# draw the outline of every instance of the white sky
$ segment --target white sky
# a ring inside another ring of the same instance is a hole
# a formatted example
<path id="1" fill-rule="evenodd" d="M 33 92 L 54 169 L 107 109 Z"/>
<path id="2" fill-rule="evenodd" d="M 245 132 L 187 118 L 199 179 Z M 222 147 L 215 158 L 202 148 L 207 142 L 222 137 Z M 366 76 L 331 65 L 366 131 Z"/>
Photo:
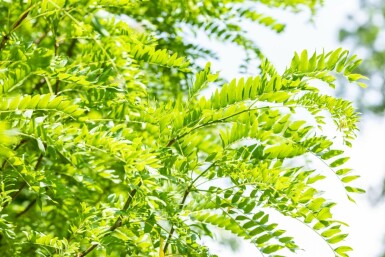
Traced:
<path id="1" fill-rule="evenodd" d="M 317 14 L 313 23 L 309 23 L 309 15 L 303 14 L 289 14 L 285 12 L 274 12 L 275 16 L 287 24 L 286 31 L 282 34 L 278 35 L 265 28 L 248 24 L 247 28 L 251 36 L 256 39 L 264 54 L 282 71 L 290 62 L 294 52 L 306 49 L 310 51 L 328 51 L 340 47 L 338 40 L 338 29 L 345 24 L 347 14 L 361 15 L 358 11 L 358 4 L 356 0 L 325 0 L 325 5 Z M 329 185 L 328 191 L 332 193 L 332 199 L 338 201 L 335 214 L 341 219 L 351 224 L 349 230 L 350 235 L 346 241 L 355 250 L 349 255 L 353 257 L 378 257 L 383 245 L 385 233 L 385 204 L 374 206 L 369 205 L 368 195 L 356 197 L 357 205 L 350 203 L 343 197 L 341 184 L 328 181 Z M 350 154 L 352 158 L 349 164 L 362 176 L 357 185 L 367 190 L 381 185 L 385 172 L 385 160 L 382 149 L 385 144 L 385 119 L 366 117 L 361 122 L 361 132 L 355 142 Z M 333 257 L 334 255 L 321 238 L 308 229 L 298 229 L 304 226 L 295 222 L 285 221 L 284 225 L 295 237 L 298 244 L 305 249 L 298 254 L 286 256 L 315 257 Z M 241 61 L 242 54 L 238 48 L 227 45 L 214 44 L 203 37 L 198 40 L 216 50 L 219 54 L 221 60 L 212 62 L 214 70 L 219 70 L 227 78 L 241 77 L 237 71 L 237 67 Z M 250 244 L 245 243 L 240 253 L 232 253 L 227 247 L 210 245 L 217 254 L 222 257 L 253 256 L 261 256 Z M 349 50 L 349 45 L 343 47 Z"/>

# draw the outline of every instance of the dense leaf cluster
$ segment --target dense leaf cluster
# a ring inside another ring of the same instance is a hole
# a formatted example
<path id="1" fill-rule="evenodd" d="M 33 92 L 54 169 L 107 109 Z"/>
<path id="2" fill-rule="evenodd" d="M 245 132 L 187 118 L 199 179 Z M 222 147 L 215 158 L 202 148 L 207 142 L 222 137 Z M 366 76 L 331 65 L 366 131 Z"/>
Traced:
<path id="1" fill-rule="evenodd" d="M 361 61 L 341 49 L 325 53 L 297 53 L 283 74 L 276 71 L 272 64 L 260 54 L 258 49 L 237 23 L 241 19 L 249 19 L 278 31 L 284 28 L 275 19 L 255 11 L 255 6 L 263 5 L 295 11 L 307 8 L 313 10 L 323 1 L 309 0 L 215 1 L 119 0 L 80 1 L 68 0 L 33 0 L 27 3 L 20 1 L 3 1 L 0 5 L 1 29 L 0 66 L 0 254 L 4 256 L 215 256 L 201 241 L 207 237 L 214 237 L 220 227 L 253 243 L 263 256 L 281 256 L 287 251 L 295 252 L 300 249 L 293 238 L 271 217 L 271 213 L 280 214 L 299 221 L 310 228 L 328 243 L 335 256 L 347 256 L 351 248 L 340 243 L 347 235 L 343 231 L 344 223 L 333 218 L 332 209 L 335 203 L 323 197 L 315 182 L 325 179 L 339 179 L 348 194 L 363 192 L 349 183 L 359 176 L 343 165 L 348 159 L 343 150 L 355 137 L 358 116 L 350 102 L 323 94 L 320 90 L 323 84 L 333 87 L 337 73 L 345 77 L 347 82 L 355 82 L 363 77 L 352 72 Z M 183 32 L 186 28 L 191 31 L 201 30 L 216 39 L 237 44 L 247 52 L 261 57 L 260 74 L 226 82 L 207 64 L 204 68 L 194 64 L 196 58 L 213 56 L 211 51 L 184 41 Z M 330 136 L 322 132 L 331 125 L 337 132 Z M 216 88 L 210 97 L 202 91 Z"/>

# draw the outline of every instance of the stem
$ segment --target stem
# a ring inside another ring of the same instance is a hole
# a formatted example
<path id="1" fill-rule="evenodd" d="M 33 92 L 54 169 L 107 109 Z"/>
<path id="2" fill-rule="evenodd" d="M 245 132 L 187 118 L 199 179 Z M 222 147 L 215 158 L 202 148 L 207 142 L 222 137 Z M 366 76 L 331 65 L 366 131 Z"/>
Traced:
<path id="1" fill-rule="evenodd" d="M 35 93 L 34 92 L 34 91 L 39 90 L 40 90 L 41 87 L 46 83 L 46 79 L 44 78 L 42 78 L 35 86 L 32 90 L 31 94 Z"/>
<path id="2" fill-rule="evenodd" d="M 67 50 L 66 54 L 68 57 L 72 57 L 73 55 L 74 50 L 77 40 L 78 39 L 74 38 L 71 41 L 71 42 Z"/>
<path id="3" fill-rule="evenodd" d="M 25 143 L 29 140 L 26 139 L 22 139 L 15 147 L 13 150 L 15 151 Z M 7 160 L 4 160 L 1 166 L 0 171 L 3 171 L 7 163 Z"/>
<path id="4" fill-rule="evenodd" d="M 30 11 L 34 6 L 35 5 L 31 5 L 26 11 L 24 11 L 12 26 L 11 30 L 6 34 L 4 35 L 0 44 L 0 51 L 3 49 L 10 38 L 10 34 L 17 29 L 20 25 L 25 19 L 28 15 Z"/>
<path id="5" fill-rule="evenodd" d="M 191 191 L 191 189 L 194 184 L 199 178 L 210 170 L 215 164 L 215 162 L 214 162 L 206 169 L 195 178 L 187 188 L 184 193 L 182 200 L 179 205 L 179 210 L 182 210 L 186 201 L 187 197 Z M 168 236 L 165 243 L 163 251 L 165 255 L 171 239 L 175 230 L 174 226 L 171 227 L 171 228 Z"/>
<path id="6" fill-rule="evenodd" d="M 266 106 L 254 108 L 250 108 L 256 103 L 254 102 L 250 107 L 246 109 L 222 118 L 217 120 L 213 120 L 206 123 L 201 124 L 180 135 L 178 136 L 177 136 L 168 142 L 167 147 L 169 147 L 175 143 L 178 140 L 184 137 L 189 134 L 195 130 L 199 129 L 203 127 L 218 123 L 220 123 L 224 122 L 228 119 L 234 117 L 243 113 L 257 110 L 267 108 L 277 107 L 275 106 Z"/>
<path id="7" fill-rule="evenodd" d="M 11 203 L 13 202 L 11 201 L 15 201 L 14 200 L 21 192 L 25 187 L 27 184 L 27 182 L 25 181 L 23 182 L 22 182 L 18 190 L 18 191 L 15 192 L 12 196 L 12 200 L 8 202 L 6 202 L 3 206 L 3 210 Z M 35 165 L 34 170 L 36 171 L 40 165 L 42 161 L 43 157 L 43 153 L 42 155 L 41 153 Z"/>
<path id="8" fill-rule="evenodd" d="M 38 199 L 33 199 L 35 200 L 32 200 L 24 210 L 16 215 L 15 218 L 18 218 L 24 214 L 30 210 L 28 209 L 31 209 L 35 204 L 37 200 Z"/>
<path id="9" fill-rule="evenodd" d="M 201 173 L 192 181 L 191 185 L 192 185 L 201 177 L 206 173 L 214 166 L 215 166 L 215 162 L 213 162 L 208 168 Z"/>
<path id="10" fill-rule="evenodd" d="M 59 88 L 60 80 L 57 79 L 55 85 L 55 95 L 57 95 L 59 91 Z"/>
<path id="11" fill-rule="evenodd" d="M 54 43 L 53 41 L 54 47 L 54 55 L 57 56 L 58 56 L 59 48 L 60 45 L 57 39 L 57 34 L 56 29 L 58 28 L 53 28 L 52 31 L 54 35 Z M 59 91 L 60 80 L 58 79 L 56 79 L 55 86 L 55 95 L 57 95 Z"/>
<path id="12" fill-rule="evenodd" d="M 172 226 L 168 236 L 166 240 L 164 247 L 163 251 L 165 255 L 167 250 L 167 249 L 171 239 L 175 230 L 174 226 Z M 185 191 L 182 200 L 179 205 L 179 208 L 181 211 L 184 205 L 191 188 L 191 186 L 189 186 Z"/>
<path id="13" fill-rule="evenodd" d="M 136 188 L 133 189 L 129 194 L 129 196 L 123 208 L 124 212 L 125 211 L 128 209 L 132 202 L 133 198 L 136 194 L 137 193 L 137 189 L 142 185 L 142 182 L 140 181 Z M 113 225 L 105 232 L 112 232 L 118 228 L 122 226 L 122 215 L 120 215 Z M 97 245 L 95 244 L 93 244 L 84 251 L 83 252 L 78 254 L 77 257 L 83 257 L 87 255 L 97 247 Z M 103 237 L 107 236 L 107 234 L 106 233 Z"/>

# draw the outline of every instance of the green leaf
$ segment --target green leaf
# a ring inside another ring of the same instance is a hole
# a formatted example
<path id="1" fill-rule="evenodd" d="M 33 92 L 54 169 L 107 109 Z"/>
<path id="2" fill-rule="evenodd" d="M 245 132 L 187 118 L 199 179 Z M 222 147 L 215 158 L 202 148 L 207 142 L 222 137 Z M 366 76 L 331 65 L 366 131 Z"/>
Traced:
<path id="1" fill-rule="evenodd" d="M 341 254 L 341 255 L 347 252 L 352 251 L 353 251 L 353 248 L 352 248 L 348 246 L 341 246 L 333 250 L 339 254 Z"/>
<path id="2" fill-rule="evenodd" d="M 266 254 L 270 254 L 278 251 L 283 248 L 281 245 L 269 245 L 269 246 L 262 248 L 262 252 Z"/>
<path id="3" fill-rule="evenodd" d="M 256 239 L 256 243 L 258 244 L 262 244 L 270 240 L 272 237 L 270 234 L 265 234 L 261 236 Z"/>
<path id="4" fill-rule="evenodd" d="M 42 109 L 46 108 L 51 97 L 51 95 L 49 94 L 45 94 L 47 95 L 42 96 L 42 98 L 40 98 L 40 100 L 37 105 L 37 107 Z"/>
<path id="5" fill-rule="evenodd" d="M 343 169 L 338 169 L 340 170 L 336 171 L 336 174 L 342 176 L 340 175 L 344 175 L 349 173 L 353 170 L 349 168 L 345 168 Z"/>
<path id="6" fill-rule="evenodd" d="M 361 176 L 356 175 L 354 176 L 347 176 L 342 178 L 341 181 L 345 183 L 348 183 L 354 180 L 355 180 Z"/>
<path id="7" fill-rule="evenodd" d="M 345 188 L 347 192 L 358 193 L 365 193 L 365 190 L 360 188 L 350 187 L 351 186 L 346 186 Z"/>
<path id="8" fill-rule="evenodd" d="M 321 233 L 322 236 L 328 238 L 336 234 L 341 232 L 342 231 L 338 228 L 333 228 L 335 229 L 329 229 Z"/>
<path id="9" fill-rule="evenodd" d="M 348 235 L 349 234 L 340 234 L 338 235 L 333 237 L 327 240 L 330 244 L 335 244 L 345 239 Z"/>
<path id="10" fill-rule="evenodd" d="M 343 157 L 345 158 L 341 158 L 334 161 L 330 164 L 330 167 L 334 167 L 332 168 L 340 166 L 345 163 L 351 158 L 348 157 Z"/>
<path id="11" fill-rule="evenodd" d="M 353 82 L 361 79 L 368 80 L 369 80 L 369 78 L 360 74 L 350 74 L 346 77 L 350 80 L 349 81 Z"/>
<path id="12" fill-rule="evenodd" d="M 342 150 L 331 150 L 327 152 L 322 155 L 321 156 L 322 159 L 327 160 L 331 158 L 342 154 L 343 153 L 345 152 Z"/>

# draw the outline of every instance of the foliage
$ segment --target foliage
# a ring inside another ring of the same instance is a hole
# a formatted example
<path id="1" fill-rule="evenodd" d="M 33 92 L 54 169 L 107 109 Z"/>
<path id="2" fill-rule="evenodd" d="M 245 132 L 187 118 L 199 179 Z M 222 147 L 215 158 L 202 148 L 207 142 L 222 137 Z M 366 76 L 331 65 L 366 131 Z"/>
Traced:
<path id="1" fill-rule="evenodd" d="M 372 113 L 380 115 L 384 113 L 385 107 L 385 50 L 382 43 L 383 41 L 385 18 L 385 2 L 378 0 L 371 1 L 365 0 L 361 0 L 359 13 L 348 17 L 347 26 L 340 30 L 340 41 L 342 41 L 350 44 L 365 56 L 365 60 L 359 68 L 360 73 L 370 75 L 371 79 L 368 90 L 362 90 L 357 98 L 357 102 L 363 113 Z"/>
<path id="2" fill-rule="evenodd" d="M 317 81 L 332 87 L 337 74 L 344 76 L 347 82 L 355 82 L 363 76 L 353 73 L 360 61 L 341 49 L 325 53 L 309 53 L 305 51 L 294 55 L 292 62 L 281 75 L 236 24 L 239 19 L 249 19 L 278 31 L 283 29 L 275 19 L 259 13 L 248 7 L 260 5 L 297 11 L 307 7 L 313 10 L 322 2 L 317 0 L 255 1 L 143 1 L 127 0 L 111 1 L 35 0 L 27 3 L 20 1 L 2 1 L 0 8 L 2 37 L 0 47 L 0 179 L 0 252 L 5 256 L 216 256 L 200 242 L 207 237 L 214 237 L 219 227 L 253 243 L 263 256 L 281 256 L 285 250 L 295 252 L 300 249 L 292 236 L 270 217 L 272 213 L 287 216 L 314 230 L 329 246 L 335 256 L 347 256 L 351 248 L 340 243 L 348 236 L 343 229 L 346 224 L 332 216 L 334 202 L 324 197 L 316 181 L 327 179 L 339 179 L 351 201 L 351 194 L 363 192 L 350 183 L 357 178 L 345 164 L 349 157 L 344 154 L 344 146 L 350 146 L 356 132 L 358 116 L 350 102 L 323 94 Z M 226 82 L 207 64 L 204 68 L 194 64 L 194 59 L 212 56 L 211 51 L 184 41 L 182 31 L 187 30 L 204 30 L 212 38 L 241 46 L 246 52 L 261 56 L 259 74 Z M 327 136 L 323 130 L 332 125 L 338 132 Z M 209 98 L 204 90 L 216 89 Z"/>

